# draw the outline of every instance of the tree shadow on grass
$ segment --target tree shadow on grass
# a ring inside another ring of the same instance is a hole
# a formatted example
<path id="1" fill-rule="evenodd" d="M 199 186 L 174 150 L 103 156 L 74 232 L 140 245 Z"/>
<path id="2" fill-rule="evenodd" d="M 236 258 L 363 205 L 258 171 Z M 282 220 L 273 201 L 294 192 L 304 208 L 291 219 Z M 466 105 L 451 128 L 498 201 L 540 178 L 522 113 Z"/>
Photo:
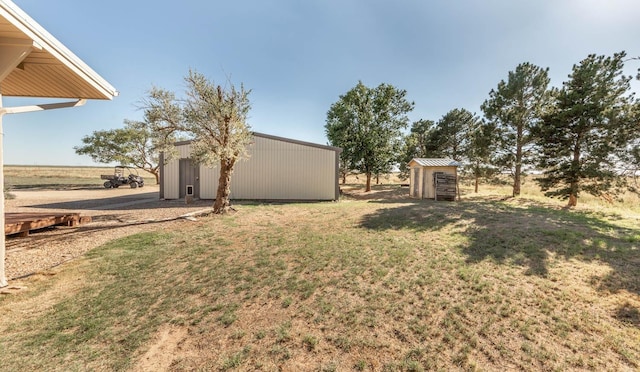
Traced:
<path id="1" fill-rule="evenodd" d="M 368 192 L 363 191 L 365 190 L 364 185 L 356 184 L 341 184 L 340 187 L 342 198 L 349 200 L 405 200 L 409 199 L 409 188 L 398 185 L 372 185 L 372 190 Z"/>
<path id="2" fill-rule="evenodd" d="M 43 209 L 62 210 L 142 210 L 172 208 L 192 208 L 199 205 L 206 206 L 212 205 L 212 200 L 199 199 L 187 204 L 184 199 L 164 200 L 159 199 L 157 191 L 142 193 L 117 195 L 118 190 L 113 190 L 116 195 L 107 198 L 85 199 L 40 204 L 28 205 L 28 207 Z"/>
<path id="3" fill-rule="evenodd" d="M 640 311 L 637 307 L 636 309 L 631 303 L 627 302 L 618 307 L 615 314 L 615 318 L 624 323 L 640 328 Z"/>
<path id="4" fill-rule="evenodd" d="M 7 188 L 10 190 L 71 190 L 100 190 L 104 189 L 104 185 L 100 184 L 66 183 L 43 183 L 39 184 L 11 185 Z"/>
<path id="5" fill-rule="evenodd" d="M 580 212 L 554 209 L 533 204 L 521 205 L 495 200 L 474 199 L 457 202 L 438 202 L 427 200 L 392 205 L 390 201 L 371 201 L 381 203 L 381 209 L 362 217 L 361 227 L 375 230 L 410 230 L 418 232 L 440 231 L 461 235 L 466 241 L 459 247 L 469 263 L 479 262 L 488 259 L 501 264 L 525 266 L 529 275 L 548 276 L 550 255 L 560 258 L 581 260 L 586 262 L 598 260 L 607 264 L 613 269 L 609 275 L 601 280 L 598 289 L 612 291 L 625 290 L 640 295 L 640 228 L 632 229 L 618 226 L 591 214 Z"/>

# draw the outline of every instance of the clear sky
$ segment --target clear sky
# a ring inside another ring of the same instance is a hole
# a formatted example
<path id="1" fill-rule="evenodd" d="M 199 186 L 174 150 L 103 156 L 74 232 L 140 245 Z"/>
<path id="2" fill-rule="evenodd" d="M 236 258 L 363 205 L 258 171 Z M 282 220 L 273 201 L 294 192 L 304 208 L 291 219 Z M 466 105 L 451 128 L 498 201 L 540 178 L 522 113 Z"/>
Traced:
<path id="1" fill-rule="evenodd" d="M 327 144 L 324 126 L 328 108 L 360 80 L 370 88 L 384 82 L 406 90 L 408 99 L 416 103 L 410 120 L 428 119 L 436 120 L 453 108 L 464 108 L 481 115 L 480 107 L 491 89 L 522 61 L 549 68 L 553 86 L 560 86 L 576 63 L 592 53 L 609 55 L 624 50 L 632 57 L 640 56 L 640 0 L 248 0 L 217 1 L 211 0 L 120 0 L 98 1 L 76 0 L 13 0 L 17 5 L 116 88 L 121 94 L 112 101 L 89 101 L 84 107 L 4 116 L 5 164 L 46 165 L 95 165 L 90 157 L 76 155 L 72 147 L 81 145 L 81 138 L 95 131 L 122 127 L 124 119 L 141 120 L 138 102 L 153 85 L 183 94 L 185 87 L 183 78 L 191 67 L 221 85 L 229 80 L 252 90 L 249 124 L 254 131 L 311 142 Z M 628 61 L 626 73 L 636 75 L 640 61 Z M 10 106 L 27 102 L 4 97 L 4 106 Z M 637 90 L 640 82 L 634 81 L 632 87 Z"/>

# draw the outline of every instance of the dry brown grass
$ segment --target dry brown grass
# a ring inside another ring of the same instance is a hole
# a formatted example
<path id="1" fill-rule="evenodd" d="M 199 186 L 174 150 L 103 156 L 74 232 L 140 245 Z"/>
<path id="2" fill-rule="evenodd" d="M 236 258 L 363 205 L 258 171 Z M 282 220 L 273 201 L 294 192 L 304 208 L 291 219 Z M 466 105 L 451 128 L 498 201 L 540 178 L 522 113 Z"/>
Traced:
<path id="1" fill-rule="evenodd" d="M 101 174 L 109 174 L 113 172 L 113 168 L 108 166 L 90 167 L 84 167 L 62 166 L 57 167 L 49 166 L 28 166 L 4 165 L 4 171 L 5 177 L 15 178 L 28 177 L 48 178 L 53 179 L 62 177 L 64 178 L 93 179 L 97 177 L 99 180 Z"/>
<path id="2" fill-rule="evenodd" d="M 83 167 L 61 166 L 27 166 L 5 165 L 4 169 L 5 181 L 5 189 L 9 190 L 16 189 L 63 189 L 86 188 L 101 188 L 104 181 L 99 177 L 103 174 L 113 174 L 113 167 Z M 143 171 L 138 172 L 148 182 L 155 181 L 151 175 Z"/>
<path id="3" fill-rule="evenodd" d="M 410 180 L 404 180 L 400 178 L 398 173 L 392 173 L 386 174 L 380 176 L 378 180 L 376 177 L 372 177 L 372 185 L 397 185 L 403 183 L 408 183 Z M 348 185 L 364 185 L 366 182 L 366 175 L 360 174 L 357 175 L 351 174 L 347 176 L 346 183 Z M 342 179 L 339 181 L 342 182 Z"/>
<path id="4" fill-rule="evenodd" d="M 507 198 L 500 192 L 476 196 L 466 192 L 461 202 L 416 201 L 406 198 L 407 189 L 396 185 L 374 187 L 374 193 L 365 194 L 352 183 L 339 203 L 238 205 L 238 214 L 203 219 L 178 231 L 159 231 L 122 239 L 90 253 L 86 260 L 58 270 L 45 280 L 23 282 L 30 289 L 0 299 L 0 312 L 33 306 L 42 295 L 47 304 L 26 318 L 0 318 L 0 369 L 105 370 L 150 369 L 159 350 L 167 351 L 155 367 L 170 370 L 402 371 L 439 370 L 630 370 L 640 369 L 640 220 L 602 210 L 566 210 L 552 202 L 540 203 L 535 197 Z M 69 294 L 50 296 L 68 281 L 73 289 Z"/>
<path id="5" fill-rule="evenodd" d="M 626 218 L 634 219 L 640 217 L 640 194 L 632 192 L 628 192 L 614 197 L 596 197 L 586 193 L 581 194 L 578 199 L 578 204 L 575 210 L 579 211 L 599 213 L 609 215 L 617 215 Z M 535 182 L 532 177 L 526 177 L 522 186 L 520 198 L 522 203 L 530 201 L 553 208 L 565 208 L 568 201 L 559 199 L 546 197 Z M 510 197 L 512 190 L 511 185 L 482 184 L 479 189 L 479 193 L 475 195 L 471 182 L 467 181 L 461 184 L 462 194 L 471 197 L 479 196 L 484 197 L 489 197 L 501 195 L 506 198 Z"/>

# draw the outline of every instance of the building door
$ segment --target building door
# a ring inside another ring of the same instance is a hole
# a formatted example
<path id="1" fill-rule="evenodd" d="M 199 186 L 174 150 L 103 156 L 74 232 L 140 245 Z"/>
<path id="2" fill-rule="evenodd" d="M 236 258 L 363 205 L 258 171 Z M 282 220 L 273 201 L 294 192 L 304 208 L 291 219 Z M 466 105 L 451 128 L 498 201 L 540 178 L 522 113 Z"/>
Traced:
<path id="1" fill-rule="evenodd" d="M 186 195 L 188 186 L 191 186 L 189 191 L 193 192 L 193 198 L 199 198 L 199 166 L 190 159 L 179 159 L 179 198 L 184 198 Z"/>
<path id="2" fill-rule="evenodd" d="M 432 172 L 426 168 L 424 170 L 422 182 L 423 182 L 422 190 L 423 190 L 422 198 L 431 198 L 433 197 L 432 193 L 433 187 Z"/>

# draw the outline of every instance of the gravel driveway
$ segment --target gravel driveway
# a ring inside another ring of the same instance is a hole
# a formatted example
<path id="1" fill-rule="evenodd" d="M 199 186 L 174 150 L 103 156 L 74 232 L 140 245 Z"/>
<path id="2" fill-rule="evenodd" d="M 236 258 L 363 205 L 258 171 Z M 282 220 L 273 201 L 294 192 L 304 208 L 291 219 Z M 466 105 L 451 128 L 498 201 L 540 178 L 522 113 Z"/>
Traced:
<path id="1" fill-rule="evenodd" d="M 52 267 L 80 256 L 89 250 L 106 243 L 114 239 L 140 232 L 171 228 L 178 224 L 189 223 L 187 219 L 174 219 L 180 216 L 210 208 L 212 204 L 211 200 L 199 201 L 187 205 L 184 200 L 159 200 L 158 186 L 147 186 L 143 188 L 93 189 L 67 190 L 33 190 L 11 191 L 16 198 L 5 200 L 5 212 L 69 212 L 92 217 L 92 222 L 74 227 L 58 226 L 31 232 L 28 237 L 20 237 L 8 236 L 6 240 L 6 274 L 11 286 L 11 281 Z"/>

